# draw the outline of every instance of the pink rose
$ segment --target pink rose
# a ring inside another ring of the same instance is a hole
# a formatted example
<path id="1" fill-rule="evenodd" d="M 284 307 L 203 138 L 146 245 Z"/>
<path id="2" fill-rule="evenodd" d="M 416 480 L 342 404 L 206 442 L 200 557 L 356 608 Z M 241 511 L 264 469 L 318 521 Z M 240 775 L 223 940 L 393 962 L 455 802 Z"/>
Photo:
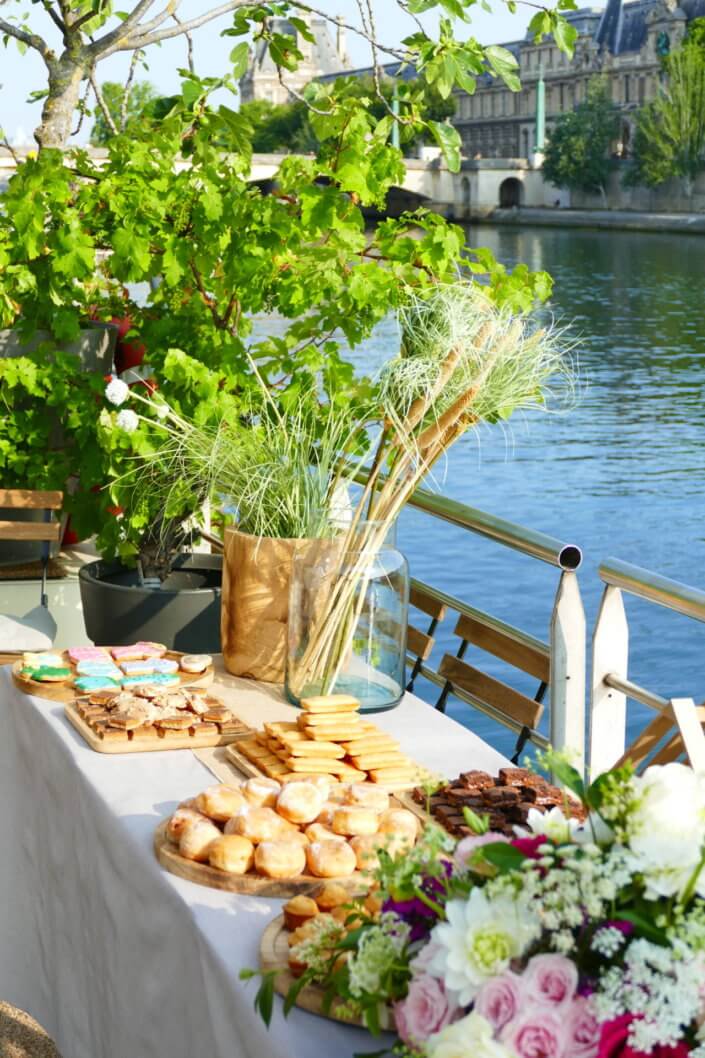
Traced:
<path id="1" fill-rule="evenodd" d="M 503 1043 L 520 1058 L 572 1058 L 566 1047 L 566 1033 L 563 1020 L 555 1008 L 539 1007 L 532 1005 L 528 1012 L 505 1027 L 500 1038 Z"/>
<path id="2" fill-rule="evenodd" d="M 403 1042 L 413 1049 L 422 1046 L 431 1035 L 439 1031 L 449 1023 L 457 1011 L 456 1006 L 450 1003 L 441 982 L 424 973 L 411 980 L 406 998 L 394 1004 L 394 1014 L 397 1031 Z"/>
<path id="3" fill-rule="evenodd" d="M 557 1007 L 567 1006 L 573 998 L 578 984 L 578 972 L 574 963 L 563 955 L 549 953 L 535 956 L 530 960 L 522 977 L 522 986 L 526 1000 L 545 1003 Z"/>
<path id="4" fill-rule="evenodd" d="M 492 978 L 483 984 L 476 997 L 474 1005 L 474 1010 L 488 1021 L 492 1026 L 495 1032 L 499 1033 L 506 1025 L 516 1017 L 520 1006 L 521 994 L 521 978 L 510 971 L 498 977 Z"/>
<path id="5" fill-rule="evenodd" d="M 573 1058 L 597 1058 L 602 1026 L 595 1016 L 592 1004 L 587 998 L 578 997 L 573 1000 L 568 1016 L 567 1027 L 567 1053 Z"/>
<path id="6" fill-rule="evenodd" d="M 629 1031 L 633 1016 L 627 1013 L 620 1016 L 612 1021 L 602 1024 L 598 1052 L 598 1058 L 688 1058 L 690 1050 L 687 1044 L 682 1041 L 675 1046 L 656 1045 L 647 1056 L 644 1052 L 635 1050 L 629 1045 L 628 1040 Z"/>
<path id="7" fill-rule="evenodd" d="M 468 862 L 478 848 L 484 845 L 494 843 L 508 843 L 508 838 L 499 832 L 489 831 L 480 835 L 473 835 L 463 838 L 458 844 L 455 849 L 453 858 L 456 869 L 462 870 L 467 867 Z"/>

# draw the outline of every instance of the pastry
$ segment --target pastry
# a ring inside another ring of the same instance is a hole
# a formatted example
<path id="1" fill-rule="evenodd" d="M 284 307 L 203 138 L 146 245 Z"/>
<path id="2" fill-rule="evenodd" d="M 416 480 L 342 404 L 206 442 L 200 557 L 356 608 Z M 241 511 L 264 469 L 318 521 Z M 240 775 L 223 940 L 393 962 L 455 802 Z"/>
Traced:
<path id="1" fill-rule="evenodd" d="M 214 841 L 222 836 L 220 831 L 210 820 L 200 819 L 187 823 L 182 830 L 179 841 L 179 854 L 186 858 L 198 862 L 207 862 L 210 847 Z"/>
<path id="2" fill-rule="evenodd" d="M 345 842 L 331 841 L 314 842 L 306 847 L 306 860 L 309 872 L 318 877 L 341 877 L 348 876 L 356 870 L 356 856 L 351 846 Z"/>
<path id="3" fill-rule="evenodd" d="M 106 676 L 101 677 L 89 676 L 81 676 L 74 679 L 74 685 L 78 690 L 86 692 L 92 692 L 100 690 L 110 689 L 119 690 L 119 681 Z"/>
<path id="4" fill-rule="evenodd" d="M 327 827 L 331 827 L 334 813 L 339 806 L 333 802 L 325 802 L 315 821 Z"/>
<path id="5" fill-rule="evenodd" d="M 356 865 L 358 870 L 363 871 L 375 871 L 379 866 L 379 862 L 378 851 L 380 847 L 384 847 L 384 836 L 376 835 L 357 835 L 350 839 L 350 845 L 356 858 Z"/>
<path id="6" fill-rule="evenodd" d="M 195 800 L 197 810 L 201 812 L 206 816 L 216 821 L 225 822 L 237 813 L 246 801 L 240 789 L 221 784 L 211 786 L 197 796 Z"/>
<path id="7" fill-rule="evenodd" d="M 416 815 L 408 810 L 403 808 L 384 811 L 380 817 L 378 830 L 380 834 L 404 835 L 410 839 L 412 845 L 416 842 L 418 831 L 418 821 Z"/>
<path id="8" fill-rule="evenodd" d="M 299 833 L 294 826 L 268 807 L 250 807 L 246 806 L 241 809 L 226 823 L 225 832 L 237 834 L 248 838 L 255 843 L 281 840 L 286 838 L 290 839 L 293 832 Z M 298 840 L 294 839 L 294 843 L 298 844 Z"/>
<path id="9" fill-rule="evenodd" d="M 248 803 L 255 806 L 264 806 L 273 808 L 277 804 L 277 799 L 281 790 L 281 784 L 272 778 L 262 778 L 251 778 L 244 783 L 241 788 L 243 796 Z"/>
<path id="10" fill-rule="evenodd" d="M 331 787 L 328 794 L 328 803 L 347 803 L 348 793 L 348 783 L 338 783 Z"/>
<path id="11" fill-rule="evenodd" d="M 107 721 L 108 726 L 114 728 L 126 731 L 135 730 L 144 724 L 144 716 L 139 714 L 124 712 L 113 712 L 109 714 Z"/>
<path id="12" fill-rule="evenodd" d="M 202 714 L 204 720 L 211 722 L 225 724 L 233 718 L 232 712 L 228 708 L 221 706 L 215 706 L 211 704 L 205 710 Z"/>
<path id="13" fill-rule="evenodd" d="M 380 815 L 371 809 L 359 806 L 339 806 L 333 814 L 332 827 L 335 833 L 350 836 L 377 833 Z"/>
<path id="14" fill-rule="evenodd" d="M 333 840 L 343 841 L 347 840 L 344 836 L 336 834 L 327 826 L 319 822 L 315 822 L 306 827 L 304 832 L 307 839 L 310 842 Z"/>
<path id="15" fill-rule="evenodd" d="M 298 876 L 303 873 L 306 865 L 306 855 L 302 846 L 295 842 L 282 840 L 276 841 L 265 840 L 258 845 L 255 854 L 255 867 L 258 873 L 273 878 L 286 878 Z"/>
<path id="16" fill-rule="evenodd" d="M 209 848 L 208 860 L 211 866 L 228 873 L 241 875 L 250 870 L 254 862 L 254 846 L 251 841 L 244 837 L 237 835 L 221 835 L 213 841 Z"/>
<path id="17" fill-rule="evenodd" d="M 170 840 L 178 843 L 182 832 L 186 825 L 197 820 L 202 820 L 206 818 L 192 806 L 182 805 L 173 814 L 167 823 L 166 832 Z"/>
<path id="18" fill-rule="evenodd" d="M 193 717 L 187 714 L 181 713 L 182 714 L 164 717 L 157 717 L 154 721 L 155 726 L 164 730 L 169 730 L 182 731 L 187 730 L 193 725 L 194 721 Z"/>
<path id="19" fill-rule="evenodd" d="M 303 712 L 318 713 L 330 713 L 335 714 L 356 712 L 359 708 L 360 704 L 358 700 L 352 696 L 341 694 L 332 694 L 328 695 L 311 696 L 301 700 L 300 705 Z"/>
<path id="20" fill-rule="evenodd" d="M 193 673 L 203 673 L 206 669 L 212 665 L 213 661 L 212 656 L 205 654 L 184 654 L 180 660 L 180 667 L 184 672 Z"/>
<path id="21" fill-rule="evenodd" d="M 346 887 L 336 883 L 326 882 L 315 894 L 315 898 L 317 905 L 322 912 L 330 912 L 336 907 L 344 905 L 350 902 L 351 898 L 350 892 Z"/>
<path id="22" fill-rule="evenodd" d="M 311 823 L 316 820 L 325 802 L 323 792 L 311 783 L 303 782 L 293 782 L 284 786 L 279 794 L 276 805 L 278 813 L 292 823 L 303 824 Z"/>
<path id="23" fill-rule="evenodd" d="M 387 792 L 374 784 L 367 784 L 353 783 L 348 787 L 345 800 L 348 804 L 364 806 L 380 812 L 385 812 L 389 807 L 389 796 Z"/>
<path id="24" fill-rule="evenodd" d="M 297 895 L 284 904 L 282 909 L 287 930 L 292 931 L 300 927 L 303 923 L 319 914 L 319 909 L 315 901 L 309 897 L 302 895 Z"/>

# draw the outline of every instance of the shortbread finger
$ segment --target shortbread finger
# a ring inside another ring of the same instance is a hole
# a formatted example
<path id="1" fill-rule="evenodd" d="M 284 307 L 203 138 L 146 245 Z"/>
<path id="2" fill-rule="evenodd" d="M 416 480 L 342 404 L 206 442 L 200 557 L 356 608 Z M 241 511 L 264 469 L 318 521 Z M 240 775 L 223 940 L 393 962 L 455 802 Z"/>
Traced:
<path id="1" fill-rule="evenodd" d="M 386 736 L 367 736 L 341 743 L 343 747 L 351 756 L 371 753 L 395 751 L 399 750 L 399 743 L 390 737 Z"/>
<path id="2" fill-rule="evenodd" d="M 393 767 L 412 767 L 411 761 L 397 751 L 373 753 L 358 755 L 351 755 L 350 759 L 355 766 L 361 770 L 367 771 L 378 768 Z"/>
<path id="3" fill-rule="evenodd" d="M 305 740 L 289 743 L 285 739 L 285 743 L 289 751 L 289 755 L 294 756 L 330 757 L 334 759 L 342 759 L 345 755 L 345 750 L 334 742 L 330 742 L 310 740 Z"/>
<path id="4" fill-rule="evenodd" d="M 365 726 L 357 713 L 351 712 L 342 712 L 340 713 L 303 713 L 299 714 L 298 723 L 300 727 L 311 726 L 333 726 L 337 724 L 344 724 L 350 726 L 354 726 L 363 732 Z"/>
<path id="5" fill-rule="evenodd" d="M 261 757 L 268 756 L 269 750 L 253 739 L 239 740 L 238 747 L 238 751 L 242 753 L 247 759 L 255 760 Z"/>
<path id="6" fill-rule="evenodd" d="M 312 696 L 301 700 L 300 705 L 303 711 L 309 713 L 344 713 L 357 711 L 360 707 L 359 700 L 349 695 L 337 694 L 330 695 Z"/>
<path id="7" fill-rule="evenodd" d="M 340 743 L 354 738 L 355 734 L 355 729 L 345 725 L 341 725 L 338 727 L 331 726 L 323 727 L 306 727 L 304 730 L 308 738 L 316 741 Z"/>
<path id="8" fill-rule="evenodd" d="M 373 781 L 382 785 L 386 782 L 390 782 L 394 783 L 407 781 L 412 782 L 416 781 L 419 773 L 419 769 L 414 767 L 390 767 L 386 768 L 371 769 L 368 774 Z"/>
<path id="9" fill-rule="evenodd" d="M 333 760 L 329 758 L 290 757 L 284 762 L 287 771 L 300 772 L 310 772 L 311 774 L 326 773 L 337 775 L 347 774 L 349 770 L 349 766 L 338 760 Z"/>

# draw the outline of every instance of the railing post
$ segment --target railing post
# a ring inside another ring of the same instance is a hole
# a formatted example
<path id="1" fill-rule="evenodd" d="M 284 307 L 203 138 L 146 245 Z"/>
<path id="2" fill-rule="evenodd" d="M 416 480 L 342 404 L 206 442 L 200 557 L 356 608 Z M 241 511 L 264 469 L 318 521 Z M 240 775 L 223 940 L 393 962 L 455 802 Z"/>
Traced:
<path id="1" fill-rule="evenodd" d="M 589 763 L 591 780 L 608 769 L 624 754 L 626 743 L 626 695 L 606 685 L 605 677 L 612 674 L 626 680 L 628 672 L 629 632 L 622 594 L 618 587 L 607 585 L 604 591 L 596 622 L 593 640 L 592 665 L 592 691 L 590 708 Z"/>
<path id="2" fill-rule="evenodd" d="M 585 615 L 576 574 L 565 570 L 561 576 L 555 600 L 550 629 L 551 665 L 550 694 L 550 740 L 552 747 L 558 750 L 566 749 L 576 756 L 575 763 L 579 770 L 583 770 L 585 751 L 585 670 L 586 626 Z"/>

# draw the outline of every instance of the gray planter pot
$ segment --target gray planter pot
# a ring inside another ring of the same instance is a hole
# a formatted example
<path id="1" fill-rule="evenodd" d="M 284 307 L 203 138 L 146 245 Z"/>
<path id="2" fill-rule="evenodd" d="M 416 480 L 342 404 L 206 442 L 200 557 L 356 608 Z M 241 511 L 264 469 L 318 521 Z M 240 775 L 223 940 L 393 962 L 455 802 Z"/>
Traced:
<path id="1" fill-rule="evenodd" d="M 117 338 L 118 328 L 113 324 L 96 322 L 87 324 L 76 341 L 68 343 L 58 342 L 46 331 L 37 331 L 31 339 L 26 342 L 22 341 L 17 329 L 0 330 L 0 357 L 18 357 L 27 355 L 33 352 L 43 343 L 51 343 L 66 351 L 79 356 L 83 370 L 109 374 L 112 368 Z"/>
<path id="2" fill-rule="evenodd" d="M 222 557 L 213 555 L 185 554 L 176 559 L 172 572 L 158 590 L 140 586 L 136 570 L 129 569 L 118 562 L 99 561 L 86 564 L 79 571 L 80 590 L 87 636 L 97 645 L 128 645 L 140 640 L 159 642 L 172 649 L 188 652 L 218 653 L 220 649 L 220 616 Z"/>

